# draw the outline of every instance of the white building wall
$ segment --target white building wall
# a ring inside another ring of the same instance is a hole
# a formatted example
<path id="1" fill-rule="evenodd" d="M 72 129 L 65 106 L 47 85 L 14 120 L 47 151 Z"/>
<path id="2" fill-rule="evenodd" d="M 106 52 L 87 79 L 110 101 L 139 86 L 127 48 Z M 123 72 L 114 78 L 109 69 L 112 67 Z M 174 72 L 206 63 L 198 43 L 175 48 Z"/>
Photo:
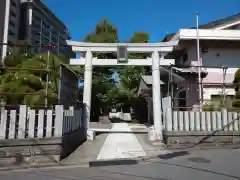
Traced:
<path id="1" fill-rule="evenodd" d="M 215 88 L 211 87 L 213 88 L 203 88 L 203 99 L 206 101 L 211 100 L 211 95 L 222 95 L 224 91 L 223 92 L 223 88 Z M 235 90 L 232 88 L 226 88 L 225 91 L 226 95 L 235 95 Z"/>
<path id="2" fill-rule="evenodd" d="M 209 49 L 207 53 L 202 54 L 202 57 L 203 65 L 210 66 L 221 66 L 223 65 L 228 67 L 229 68 L 233 68 L 240 67 L 240 49 L 215 49 L 211 48 L 213 49 Z"/>
<path id="3" fill-rule="evenodd" d="M 225 83 L 231 83 L 233 82 L 236 71 L 240 68 L 240 49 L 231 49 L 209 48 L 208 51 L 201 55 L 202 59 L 203 66 L 208 66 L 210 67 L 206 69 L 208 73 L 207 77 L 203 79 L 203 83 L 223 83 L 223 79 L 224 75 L 223 70 L 222 68 L 217 68 L 217 66 L 225 66 L 229 68 L 226 70 Z M 203 93 L 203 99 L 205 100 L 209 100 L 211 99 L 211 95 L 215 95 L 222 94 L 222 90 L 223 88 L 220 84 L 219 87 L 204 88 Z M 196 46 L 191 46 L 193 47 L 189 48 L 187 52 L 188 56 L 188 61 L 185 62 L 186 65 L 198 65 L 197 60 Z M 226 88 L 226 92 L 225 90 L 226 95 L 235 95 L 235 90 L 232 88 Z"/>
<path id="4" fill-rule="evenodd" d="M 223 48 L 225 49 L 215 48 L 209 48 L 207 50 L 209 51 L 202 54 L 201 53 L 202 61 L 204 66 L 223 66 L 223 65 L 228 67 L 229 68 L 236 68 L 240 67 L 240 49 L 229 49 Z M 197 63 L 197 59 L 196 46 L 193 46 L 187 50 L 188 57 L 188 61 L 185 62 L 185 64 L 192 64 Z"/>

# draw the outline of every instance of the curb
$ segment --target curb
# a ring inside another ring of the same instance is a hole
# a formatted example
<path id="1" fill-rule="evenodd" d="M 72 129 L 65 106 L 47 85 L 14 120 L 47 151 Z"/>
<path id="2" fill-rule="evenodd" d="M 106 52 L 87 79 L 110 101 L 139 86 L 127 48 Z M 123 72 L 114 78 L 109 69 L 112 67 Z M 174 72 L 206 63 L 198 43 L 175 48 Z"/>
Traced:
<path id="1" fill-rule="evenodd" d="M 197 146 L 199 147 L 195 146 L 195 147 L 191 145 L 182 146 L 174 147 L 166 147 L 166 150 L 174 151 L 179 150 L 190 150 L 188 151 L 195 150 L 204 150 L 219 149 L 236 149 L 240 148 L 240 144 L 231 144 L 233 145 L 229 144 L 230 145 L 218 144 L 220 145 L 210 146 L 199 146 L 201 147 Z"/>
<path id="2" fill-rule="evenodd" d="M 65 163 L 67 164 L 59 163 L 46 164 L 34 165 L 24 165 L 14 166 L 4 167 L 0 167 L 0 172 L 9 171 L 27 170 L 42 169 L 49 168 L 47 169 L 52 168 L 63 168 L 80 167 L 85 167 L 85 168 L 89 167 L 89 163 L 87 162 L 83 162 L 79 163 Z"/>
<path id="3" fill-rule="evenodd" d="M 124 159 L 104 160 L 98 160 L 89 162 L 89 167 L 95 167 L 117 165 L 133 165 L 146 163 L 150 162 L 154 162 L 160 160 L 164 160 L 173 158 L 183 156 L 190 154 L 191 151 L 204 150 L 208 150 L 227 149 L 236 149 L 240 148 L 240 144 L 238 145 L 228 145 L 226 146 L 222 145 L 210 147 L 201 147 L 187 148 L 189 147 L 183 148 L 185 147 L 179 148 L 167 148 L 163 150 L 169 150 L 169 152 L 162 154 L 157 155 L 140 157 L 136 158 Z"/>
<path id="4" fill-rule="evenodd" d="M 118 166 L 125 165 L 134 165 L 141 164 L 153 161 L 154 160 L 159 159 L 159 156 L 147 156 L 143 157 L 133 158 L 126 159 L 122 159 L 106 160 L 98 160 L 89 162 L 89 167 L 96 167 L 111 166 L 115 166 L 120 165 Z"/>
<path id="5" fill-rule="evenodd" d="M 24 165 L 14 166 L 4 167 L 0 167 L 0 174 L 1 172 L 14 171 L 18 171 L 25 170 L 25 171 L 41 169 L 50 168 L 56 169 L 65 168 L 69 168 L 80 167 L 85 168 L 98 167 L 107 166 L 126 165 L 134 165 L 152 161 L 153 160 L 159 158 L 158 156 L 153 156 L 149 157 L 145 156 L 147 157 L 141 157 L 128 159 L 124 159 L 106 160 L 99 160 L 86 162 L 76 163 L 54 163 L 50 164 L 32 165 Z"/>
<path id="6" fill-rule="evenodd" d="M 74 163 L 54 163 L 50 164 L 30 165 L 24 165 L 14 166 L 4 167 L 0 167 L 0 172 L 9 171 L 32 170 L 50 168 L 60 169 L 61 168 L 70 168 L 79 167 L 86 168 L 97 167 L 106 166 L 127 165 L 133 165 L 146 163 L 151 162 L 153 162 L 157 160 L 163 160 L 189 154 L 189 151 L 202 150 L 226 149 L 236 149 L 240 148 L 240 144 L 238 145 L 229 145 L 225 146 L 223 145 L 211 147 L 189 147 L 171 148 L 167 147 L 167 148 L 163 150 L 169 150 L 169 152 L 167 153 L 157 155 L 140 157 L 134 158 L 123 159 L 105 160 L 99 160 L 86 162 Z"/>

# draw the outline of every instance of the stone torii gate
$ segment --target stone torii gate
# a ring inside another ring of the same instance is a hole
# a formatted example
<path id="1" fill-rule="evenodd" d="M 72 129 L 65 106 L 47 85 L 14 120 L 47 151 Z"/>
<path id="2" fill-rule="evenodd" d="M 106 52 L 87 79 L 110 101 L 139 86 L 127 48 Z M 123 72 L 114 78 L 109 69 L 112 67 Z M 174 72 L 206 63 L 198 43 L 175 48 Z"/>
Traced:
<path id="1" fill-rule="evenodd" d="M 86 106 L 85 113 L 85 118 L 87 129 L 89 128 L 91 105 L 92 79 L 92 66 L 117 66 L 121 65 L 142 66 L 152 66 L 153 88 L 152 86 L 153 106 L 153 117 L 154 123 L 153 130 L 153 134 L 152 140 L 155 141 L 162 140 L 162 123 L 161 108 L 160 77 L 160 73 L 159 69 L 160 65 L 169 65 L 173 63 L 171 59 L 169 63 L 169 61 L 164 59 L 165 54 L 172 51 L 173 47 L 177 45 L 177 41 L 173 41 L 156 43 L 87 43 L 83 42 L 67 41 L 68 45 L 72 46 L 72 50 L 75 52 L 82 52 L 85 54 L 85 58 L 75 59 L 70 59 L 70 65 L 85 65 L 84 80 L 84 87 L 83 102 Z M 123 51 L 123 56 L 116 59 L 98 59 L 93 57 L 94 52 L 116 52 L 120 55 Z M 147 52 L 152 54 L 151 58 L 143 59 L 127 59 L 127 52 L 132 53 L 143 53 Z"/>

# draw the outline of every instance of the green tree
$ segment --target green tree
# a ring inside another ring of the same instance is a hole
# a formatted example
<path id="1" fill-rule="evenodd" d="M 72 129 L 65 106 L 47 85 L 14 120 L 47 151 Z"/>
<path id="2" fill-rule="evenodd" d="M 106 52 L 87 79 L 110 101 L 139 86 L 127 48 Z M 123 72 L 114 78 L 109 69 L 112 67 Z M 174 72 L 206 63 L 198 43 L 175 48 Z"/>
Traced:
<path id="1" fill-rule="evenodd" d="M 139 85 L 140 79 L 140 74 L 144 74 L 149 70 L 145 67 L 139 67 L 127 66 L 122 68 L 116 67 L 111 68 L 107 67 L 95 67 L 93 72 L 92 95 L 92 112 L 97 112 L 101 108 L 105 109 L 106 114 L 111 107 L 128 109 L 133 106 L 133 104 L 137 98 L 137 89 Z M 85 42 L 102 43 L 115 43 L 119 42 L 117 28 L 111 23 L 105 19 L 96 25 L 94 32 L 88 34 L 84 40 Z M 131 38 L 128 42 L 135 43 L 147 43 L 149 39 L 149 34 L 144 32 L 136 32 Z M 116 59 L 116 53 L 96 53 L 92 55 L 97 58 L 106 59 Z M 129 58 L 140 59 L 144 59 L 150 55 L 146 53 L 135 53 L 129 55 Z M 120 82 L 114 82 L 112 78 L 112 72 L 118 71 L 121 77 Z"/>
<path id="2" fill-rule="evenodd" d="M 92 112 L 95 112 L 96 117 L 92 117 L 97 119 L 101 108 L 107 113 L 109 111 L 107 110 L 111 108 L 111 101 L 108 97 L 108 91 L 110 91 L 115 85 L 115 83 L 112 78 L 112 72 L 113 72 L 115 68 L 105 67 L 94 67 L 93 72 L 92 94 Z M 91 33 L 86 36 L 84 40 L 85 42 L 100 43 L 114 43 L 119 42 L 117 28 L 111 23 L 107 20 L 105 19 L 100 22 L 100 23 L 96 25 L 94 32 Z M 101 59 L 112 59 L 116 58 L 116 53 L 94 53 L 93 56 L 98 58 Z"/>
<path id="3" fill-rule="evenodd" d="M 60 64 L 65 63 L 67 59 L 61 60 L 57 55 L 51 54 L 48 61 L 48 53 L 43 53 L 36 55 L 30 55 L 17 51 L 13 51 L 15 52 L 11 54 L 4 59 L 4 67 L 2 67 L 0 78 L 0 92 L 10 92 L 14 94 L 5 94 L 0 96 L 9 104 L 26 104 L 32 106 L 39 106 L 44 105 L 46 83 L 48 83 L 48 93 L 47 97 L 49 106 L 57 103 L 58 86 L 59 80 L 60 75 L 59 74 Z M 47 70 L 47 64 L 48 62 L 49 74 L 49 80 L 50 81 L 46 82 Z"/>
<path id="4" fill-rule="evenodd" d="M 120 77 L 121 75 L 120 84 L 120 89 L 121 89 L 120 93 L 122 93 L 126 96 L 126 101 L 124 104 L 124 109 L 128 109 L 135 106 L 135 102 L 137 102 L 138 98 L 137 93 L 138 87 L 140 83 L 140 76 L 144 74 L 148 73 L 149 69 L 148 67 L 132 66 L 125 66 L 124 68 L 120 70 Z M 135 32 L 131 38 L 129 42 L 132 43 L 147 43 L 149 40 L 149 34 L 145 32 Z M 146 53 L 133 53 L 129 55 L 129 58 L 134 59 L 144 59 L 150 56 Z"/>
<path id="5" fill-rule="evenodd" d="M 240 109 L 240 69 L 238 69 L 235 74 L 235 75 L 233 83 L 235 84 L 235 100 L 234 100 L 232 105 L 233 105 L 234 108 Z"/>
<path id="6" fill-rule="evenodd" d="M 119 42 L 118 38 L 118 34 L 117 29 L 113 24 L 106 19 L 105 19 L 100 22 L 100 23 L 96 25 L 94 32 L 91 33 L 86 36 L 84 40 L 85 42 L 100 43 L 115 43 Z M 95 53 L 94 56 L 100 59 L 112 59 L 116 58 L 116 53 Z"/>

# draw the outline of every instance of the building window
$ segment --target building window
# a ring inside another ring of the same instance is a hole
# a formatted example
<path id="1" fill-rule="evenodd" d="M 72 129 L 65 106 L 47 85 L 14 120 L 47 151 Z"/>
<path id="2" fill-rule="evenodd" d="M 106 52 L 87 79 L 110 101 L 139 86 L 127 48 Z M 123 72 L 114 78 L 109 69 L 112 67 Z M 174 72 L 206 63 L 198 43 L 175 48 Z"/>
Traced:
<path id="1" fill-rule="evenodd" d="M 35 17 L 32 19 L 36 19 L 34 20 L 41 22 L 41 18 L 39 17 L 37 17 L 39 16 L 35 14 L 33 17 Z"/>
<path id="2" fill-rule="evenodd" d="M 13 0 L 11 0 L 11 5 L 15 7 L 16 7 L 16 2 Z"/>
<path id="3" fill-rule="evenodd" d="M 15 27 L 15 23 L 14 22 L 10 20 L 9 23 L 10 26 Z"/>
<path id="4" fill-rule="evenodd" d="M 188 60 L 188 56 L 187 53 L 185 53 L 182 58 L 183 59 L 183 63 L 184 63 Z"/>
<path id="5" fill-rule="evenodd" d="M 10 15 L 14 17 L 16 17 L 17 16 L 15 12 L 11 11 L 10 10 Z"/>
<path id="6" fill-rule="evenodd" d="M 35 21 L 33 21 L 32 24 L 33 27 L 34 25 L 34 28 L 41 29 L 41 28 L 40 24 Z"/>
<path id="7" fill-rule="evenodd" d="M 16 35 L 13 31 L 9 30 L 9 35 L 11 36 L 15 36 Z"/>

